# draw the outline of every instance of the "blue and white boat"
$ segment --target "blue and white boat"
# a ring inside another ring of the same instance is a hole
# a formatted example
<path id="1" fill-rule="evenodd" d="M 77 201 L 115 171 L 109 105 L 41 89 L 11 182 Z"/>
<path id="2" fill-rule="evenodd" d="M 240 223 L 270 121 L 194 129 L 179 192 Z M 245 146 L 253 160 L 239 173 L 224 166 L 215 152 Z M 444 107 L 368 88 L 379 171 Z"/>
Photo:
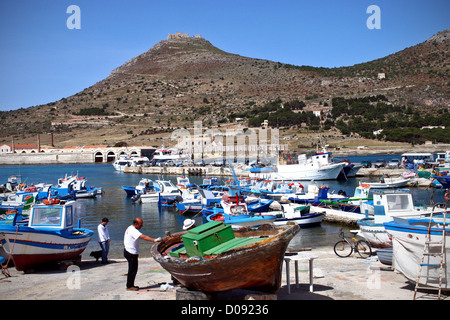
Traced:
<path id="1" fill-rule="evenodd" d="M 316 185 L 309 185 L 307 188 L 307 192 L 302 194 L 297 194 L 287 197 L 291 202 L 299 204 L 303 204 L 320 205 L 322 200 L 327 200 L 336 201 L 348 198 L 346 194 L 328 194 L 329 188 L 330 187 L 324 186 L 317 187 Z"/>
<path id="2" fill-rule="evenodd" d="M 301 205 L 289 203 L 290 204 L 281 204 L 283 209 L 283 213 L 282 217 L 276 219 L 274 223 L 276 225 L 284 225 L 289 222 L 293 222 L 297 223 L 301 227 L 310 227 L 320 225 L 325 217 L 325 212 L 310 212 L 310 205 Z"/>
<path id="3" fill-rule="evenodd" d="M 450 270 L 448 266 L 450 262 L 450 228 L 448 219 L 444 219 L 442 215 L 434 215 L 431 221 L 430 238 L 428 238 L 428 230 L 430 223 L 430 217 L 395 218 L 391 221 L 384 224 L 387 234 L 392 238 L 393 260 L 393 268 L 404 275 L 407 279 L 414 283 L 419 279 L 419 285 L 437 288 L 439 287 L 441 254 L 442 246 L 440 242 L 444 241 L 443 268 L 441 286 L 442 290 L 450 290 Z M 428 254 L 424 256 L 425 261 L 422 261 L 426 241 L 430 241 L 429 249 L 432 254 Z M 422 271 L 419 278 L 420 266 L 422 263 Z"/>
<path id="4" fill-rule="evenodd" d="M 136 193 L 136 187 L 134 186 L 122 186 L 122 188 L 126 193 L 127 196 L 134 196 Z"/>
<path id="5" fill-rule="evenodd" d="M 14 213 L 6 216 L 4 220 L 0 221 L 0 241 L 5 252 L 10 255 L 17 270 L 21 271 L 30 269 L 38 265 L 64 260 L 79 260 L 82 254 L 89 242 L 93 234 L 92 230 L 74 226 L 75 221 L 74 202 L 72 201 L 64 203 L 54 199 L 44 201 L 48 203 L 34 205 L 31 209 L 30 215 L 26 218 L 20 213 Z"/>
<path id="6" fill-rule="evenodd" d="M 443 212 L 444 208 L 435 208 L 431 207 L 415 206 L 412 196 L 411 191 L 407 189 L 387 190 L 373 190 L 373 209 L 367 209 L 368 203 L 362 204 L 363 212 L 366 216 L 357 222 L 360 229 L 359 235 L 363 237 L 370 243 L 372 247 L 379 248 L 388 248 L 392 247 L 392 242 L 385 229 L 385 223 L 391 221 L 396 217 L 411 218 L 429 215 L 434 209 L 434 212 Z M 369 213 L 373 211 L 373 216 Z"/>
<path id="7" fill-rule="evenodd" d="M 142 178 L 139 182 L 137 186 L 122 186 L 122 189 L 126 192 L 127 196 L 133 196 L 146 193 L 154 190 L 155 189 L 155 185 L 153 181 L 147 178 Z M 157 186 L 158 192 L 159 190 L 159 186 Z"/>
<path id="8" fill-rule="evenodd" d="M 273 211 L 269 212 L 249 212 L 247 203 L 244 201 L 244 197 L 241 192 L 239 187 L 229 187 L 229 192 L 224 194 L 220 203 L 221 208 L 212 208 L 213 213 L 206 217 L 208 221 L 222 221 L 228 224 L 230 224 L 237 228 L 244 227 L 251 227 L 263 224 L 274 224 L 275 220 L 282 216 L 282 212 L 277 212 Z"/>
<path id="9" fill-rule="evenodd" d="M 148 192 L 144 194 L 140 194 L 139 201 L 142 203 L 157 203 L 161 206 L 174 206 L 176 198 L 181 196 L 181 192 L 171 181 L 167 180 L 157 180 L 153 182 L 155 192 Z"/>
<path id="10" fill-rule="evenodd" d="M 75 181 L 74 179 L 73 187 L 74 195 L 75 199 L 84 198 L 95 198 L 97 195 L 101 195 L 103 192 L 101 187 L 88 186 L 86 185 L 87 181 L 88 180 L 84 177 L 79 177 L 77 175 Z"/>
<path id="11" fill-rule="evenodd" d="M 450 188 L 450 175 L 448 175 L 448 173 L 444 171 L 437 174 L 433 175 L 433 178 L 440 184 L 436 184 L 438 187 L 446 189 Z"/>
<path id="12" fill-rule="evenodd" d="M 252 214 L 243 212 L 240 214 L 233 215 L 223 212 L 216 212 L 218 213 L 213 213 L 207 216 L 207 221 L 221 221 L 226 224 L 230 224 L 234 228 L 242 228 L 253 227 L 258 226 L 264 224 L 274 224 L 276 220 L 282 216 L 281 212 L 260 213 Z"/>
<path id="13" fill-rule="evenodd" d="M 4 199 L 1 201 L 0 208 L 0 213 L 4 212 L 13 211 L 24 212 L 28 211 L 35 202 L 35 197 L 31 194 L 24 193 L 22 194 L 13 194 L 9 195 Z"/>
<path id="14" fill-rule="evenodd" d="M 261 185 L 257 184 L 253 185 L 250 189 L 243 189 L 243 193 L 250 194 L 268 199 L 279 200 L 283 197 L 295 196 L 304 194 L 304 188 L 301 183 L 289 181 L 290 182 L 281 181 L 283 182 L 277 182 L 270 180 L 265 180 Z"/>

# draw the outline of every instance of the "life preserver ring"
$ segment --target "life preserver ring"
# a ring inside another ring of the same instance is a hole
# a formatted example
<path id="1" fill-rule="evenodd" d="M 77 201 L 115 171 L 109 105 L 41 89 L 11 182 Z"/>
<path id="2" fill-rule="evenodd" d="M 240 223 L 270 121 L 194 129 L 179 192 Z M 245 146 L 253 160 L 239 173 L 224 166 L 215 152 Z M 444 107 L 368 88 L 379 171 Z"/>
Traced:
<path id="1" fill-rule="evenodd" d="M 59 199 L 51 198 L 52 199 L 47 199 L 43 200 L 43 203 L 46 204 L 59 204 L 60 202 L 60 200 Z"/>
<path id="2" fill-rule="evenodd" d="M 450 202 L 450 191 L 448 188 L 444 196 L 444 197 L 447 202 Z"/>

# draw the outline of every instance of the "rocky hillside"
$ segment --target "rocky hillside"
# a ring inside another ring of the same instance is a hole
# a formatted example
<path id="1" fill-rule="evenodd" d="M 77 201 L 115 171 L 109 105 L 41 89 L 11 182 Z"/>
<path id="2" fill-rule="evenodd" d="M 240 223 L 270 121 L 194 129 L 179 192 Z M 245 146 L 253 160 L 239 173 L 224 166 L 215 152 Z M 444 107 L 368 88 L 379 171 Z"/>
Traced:
<path id="1" fill-rule="evenodd" d="M 263 105 L 269 101 L 279 98 L 283 101 L 304 101 L 307 109 L 329 106 L 332 97 L 361 97 L 374 94 L 384 94 L 392 102 L 410 106 L 427 112 L 437 108 L 449 108 L 449 64 L 449 30 L 445 30 L 422 43 L 378 60 L 343 68 L 325 68 L 289 65 L 271 61 L 244 57 L 222 51 L 205 39 L 192 37 L 160 41 L 149 50 L 125 63 L 111 72 L 110 76 L 75 95 L 44 105 L 0 113 L 0 140 L 4 143 L 10 143 L 13 135 L 19 143 L 34 142 L 36 135 L 54 132 L 57 146 L 81 144 L 114 144 L 123 140 L 131 145 L 161 144 L 161 135 L 178 127 L 192 127 L 194 120 L 203 120 L 204 126 L 227 125 L 232 119 L 231 114 Z M 378 73 L 385 73 L 386 79 L 378 79 Z"/>

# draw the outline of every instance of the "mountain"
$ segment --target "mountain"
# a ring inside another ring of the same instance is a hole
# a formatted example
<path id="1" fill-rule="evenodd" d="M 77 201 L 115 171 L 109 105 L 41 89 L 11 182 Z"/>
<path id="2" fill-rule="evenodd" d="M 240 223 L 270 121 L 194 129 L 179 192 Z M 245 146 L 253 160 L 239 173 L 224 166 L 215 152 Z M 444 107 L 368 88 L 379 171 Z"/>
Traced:
<path id="1" fill-rule="evenodd" d="M 417 45 L 380 59 L 347 67 L 335 68 L 325 68 L 306 66 L 297 66 L 266 60 L 245 57 L 220 50 L 205 39 L 177 33 L 158 43 L 150 49 L 113 70 L 107 78 L 72 96 L 44 105 L 0 113 L 1 128 L 0 137 L 3 143 L 10 143 L 13 135 L 19 143 L 34 142 L 37 134 L 54 133 L 57 146 L 96 144 L 113 145 L 121 140 L 131 145 L 161 144 L 163 136 L 178 127 L 192 127 L 194 120 L 203 120 L 204 126 L 227 125 L 235 113 L 261 106 L 278 98 L 285 102 L 302 100 L 311 109 L 329 105 L 332 97 L 362 97 L 370 95 L 382 94 L 388 97 L 390 102 L 410 106 L 426 112 L 449 107 L 449 38 L 450 30 L 446 30 Z M 385 73 L 385 79 L 379 79 L 379 73 Z"/>

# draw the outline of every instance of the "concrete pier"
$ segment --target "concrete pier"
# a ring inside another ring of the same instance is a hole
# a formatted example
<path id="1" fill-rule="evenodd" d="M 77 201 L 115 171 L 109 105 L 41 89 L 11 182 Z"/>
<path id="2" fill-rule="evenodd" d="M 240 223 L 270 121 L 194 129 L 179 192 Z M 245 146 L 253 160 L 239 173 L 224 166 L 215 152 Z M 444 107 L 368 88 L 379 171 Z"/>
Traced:
<path id="1" fill-rule="evenodd" d="M 103 265 L 92 260 L 83 260 L 80 267 L 72 270 L 38 270 L 32 273 L 26 273 L 15 270 L 14 266 L 9 269 L 12 277 L 4 278 L 0 273 L 0 299 L 5 300 L 146 300 L 176 300 L 176 289 L 181 286 L 173 284 L 170 274 L 151 258 L 140 258 L 138 274 L 136 278 L 136 284 L 141 288 L 137 291 L 125 291 L 127 267 L 126 259 L 111 257 L 111 264 Z M 335 255 L 331 246 L 315 248 L 309 252 L 319 257 L 314 261 L 314 292 L 309 292 L 309 279 L 307 262 L 299 264 L 299 289 L 295 285 L 294 273 L 290 274 L 291 294 L 287 290 L 285 264 L 283 265 L 281 289 L 276 293 L 277 300 L 413 300 L 414 285 L 403 276 L 377 261 L 376 257 L 369 259 L 363 259 L 356 255 L 346 258 L 340 258 Z M 234 290 L 217 295 L 218 300 L 243 300 L 253 291 L 243 290 Z M 166 283 L 174 286 L 167 290 L 162 289 L 161 285 Z M 444 295 L 442 299 L 448 299 L 448 295 Z M 424 295 L 420 292 L 419 299 Z"/>

